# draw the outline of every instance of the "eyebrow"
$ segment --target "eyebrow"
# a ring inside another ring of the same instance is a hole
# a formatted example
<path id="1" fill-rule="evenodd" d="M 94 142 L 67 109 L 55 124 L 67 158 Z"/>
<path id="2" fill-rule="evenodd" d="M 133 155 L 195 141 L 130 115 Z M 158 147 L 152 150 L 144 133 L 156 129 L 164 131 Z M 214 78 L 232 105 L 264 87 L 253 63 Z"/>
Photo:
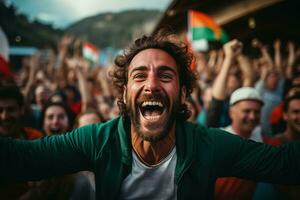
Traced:
<path id="1" fill-rule="evenodd" d="M 173 68 L 169 66 L 160 66 L 158 70 L 159 71 L 170 71 L 174 73 L 176 75 L 177 74 L 177 70 L 176 70 Z"/>
<path id="2" fill-rule="evenodd" d="M 175 69 L 171 68 L 173 67 L 162 65 L 164 66 L 159 66 L 158 68 L 158 72 L 165 71 L 170 71 L 174 73 L 176 76 L 177 72 Z M 133 72 L 138 71 L 148 71 L 149 69 L 145 66 L 141 66 L 134 68 L 129 74 L 130 77 L 133 73 Z"/>
<path id="3" fill-rule="evenodd" d="M 132 72 L 139 71 L 146 71 L 149 69 L 145 66 L 140 66 L 135 68 L 130 72 L 129 76 L 130 76 L 134 73 Z"/>

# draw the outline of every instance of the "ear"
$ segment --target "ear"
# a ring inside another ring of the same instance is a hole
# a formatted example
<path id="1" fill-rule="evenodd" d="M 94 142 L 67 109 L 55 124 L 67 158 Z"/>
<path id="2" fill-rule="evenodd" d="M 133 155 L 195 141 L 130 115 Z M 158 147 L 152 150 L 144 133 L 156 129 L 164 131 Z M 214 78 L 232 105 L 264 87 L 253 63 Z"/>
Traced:
<path id="1" fill-rule="evenodd" d="M 186 92 L 187 94 L 186 87 L 184 86 L 182 86 L 181 91 L 181 98 L 180 96 L 181 100 L 181 103 L 184 103 L 186 100 Z"/>
<path id="2" fill-rule="evenodd" d="M 123 101 L 126 105 L 126 102 L 127 90 L 126 86 L 124 86 L 123 91 Z"/>
<path id="3" fill-rule="evenodd" d="M 232 117 L 234 114 L 234 108 L 235 110 L 234 106 L 230 106 L 228 112 L 230 118 L 232 121 Z"/>

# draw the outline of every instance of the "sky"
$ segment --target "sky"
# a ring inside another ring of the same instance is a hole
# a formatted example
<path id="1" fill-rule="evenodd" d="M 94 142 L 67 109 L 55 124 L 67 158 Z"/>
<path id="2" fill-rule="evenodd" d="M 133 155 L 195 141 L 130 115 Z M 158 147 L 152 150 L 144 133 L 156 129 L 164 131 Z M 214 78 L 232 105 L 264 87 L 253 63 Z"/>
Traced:
<path id="1" fill-rule="evenodd" d="M 76 21 L 86 17 L 92 16 L 100 13 L 107 12 L 117 12 L 125 10 L 136 9 L 157 9 L 163 11 L 168 7 L 172 0 L 6 0 L 6 3 L 10 4 L 12 3 L 16 6 L 18 11 L 28 16 L 30 20 L 37 19 L 42 22 L 51 23 L 58 28 L 64 28 Z"/>

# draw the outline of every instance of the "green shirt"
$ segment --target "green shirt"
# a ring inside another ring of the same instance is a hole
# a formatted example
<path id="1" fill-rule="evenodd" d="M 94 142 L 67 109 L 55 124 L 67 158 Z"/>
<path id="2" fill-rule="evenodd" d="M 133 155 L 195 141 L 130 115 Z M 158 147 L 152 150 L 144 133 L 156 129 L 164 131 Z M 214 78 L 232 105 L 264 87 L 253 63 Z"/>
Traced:
<path id="1" fill-rule="evenodd" d="M 77 129 L 62 135 L 48 136 L 32 141 L 15 140 L 4 138 L 0 138 L 0 183 L 14 182 L 28 180 L 35 180 L 89 169 L 95 173 L 96 181 L 96 191 L 97 199 L 118 199 L 122 182 L 130 172 L 132 160 L 130 136 L 130 124 L 125 123 L 121 117 L 108 122 L 90 125 Z M 177 187 L 177 199 L 213 199 L 215 181 L 217 177 L 232 176 L 260 181 L 284 184 L 300 184 L 300 163 L 298 159 L 300 155 L 300 143 L 292 143 L 276 147 L 243 139 L 239 137 L 218 129 L 208 128 L 187 122 L 176 122 L 176 144 L 177 162 L 175 172 L 175 183 Z"/>

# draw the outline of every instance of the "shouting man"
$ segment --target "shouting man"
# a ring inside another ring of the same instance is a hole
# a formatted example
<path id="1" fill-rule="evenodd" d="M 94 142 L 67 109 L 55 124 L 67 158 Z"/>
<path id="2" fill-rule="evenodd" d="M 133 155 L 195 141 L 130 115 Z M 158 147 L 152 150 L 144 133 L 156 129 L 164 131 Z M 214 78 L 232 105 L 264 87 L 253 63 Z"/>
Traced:
<path id="1" fill-rule="evenodd" d="M 112 74 L 114 84 L 119 91 L 119 104 L 122 116 L 107 122 L 85 126 L 63 135 L 46 136 L 41 139 L 29 142 L 4 138 L 0 139 L 0 182 L 6 182 L 28 180 L 35 180 L 85 170 L 89 170 L 95 172 L 96 186 L 96 195 L 98 199 L 213 199 L 215 181 L 218 177 L 231 176 L 283 184 L 300 184 L 300 143 L 293 143 L 278 147 L 274 147 L 241 138 L 218 129 L 209 129 L 185 121 L 189 113 L 184 103 L 186 98 L 190 95 L 195 78 L 189 67 L 193 57 L 188 51 L 187 47 L 177 42 L 171 37 L 156 36 L 138 38 L 131 47 L 115 60 L 116 67 Z"/>

